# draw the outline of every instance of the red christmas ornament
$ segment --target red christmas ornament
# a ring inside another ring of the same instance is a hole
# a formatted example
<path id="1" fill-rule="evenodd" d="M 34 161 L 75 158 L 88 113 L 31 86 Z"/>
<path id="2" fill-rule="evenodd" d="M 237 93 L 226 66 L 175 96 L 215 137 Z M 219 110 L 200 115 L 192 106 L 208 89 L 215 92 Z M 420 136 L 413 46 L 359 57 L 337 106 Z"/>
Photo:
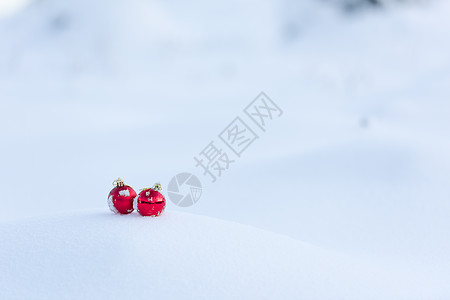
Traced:
<path id="1" fill-rule="evenodd" d="M 131 213 L 134 210 L 133 205 L 134 198 L 136 197 L 136 193 L 133 188 L 124 184 L 123 180 L 119 178 L 113 182 L 114 187 L 109 194 L 108 199 L 108 203 L 109 207 L 114 213 L 127 214 Z"/>
<path id="2" fill-rule="evenodd" d="M 151 188 L 147 188 L 142 190 L 136 198 L 135 201 L 135 209 L 143 216 L 158 216 L 162 213 L 166 205 L 164 196 L 160 192 L 162 188 L 158 182 Z"/>

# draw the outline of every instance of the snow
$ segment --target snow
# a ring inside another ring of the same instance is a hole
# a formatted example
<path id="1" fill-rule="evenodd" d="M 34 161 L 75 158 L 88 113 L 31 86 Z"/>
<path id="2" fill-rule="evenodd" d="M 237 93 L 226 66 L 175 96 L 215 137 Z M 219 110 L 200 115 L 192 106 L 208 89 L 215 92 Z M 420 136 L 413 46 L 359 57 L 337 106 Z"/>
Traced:
<path id="1" fill-rule="evenodd" d="M 431 299 L 438 299 L 443 283 L 420 273 L 399 272 L 390 266 L 362 262 L 357 259 L 330 252 L 296 240 L 247 226 L 196 215 L 170 211 L 157 218 L 143 218 L 136 214 L 124 216 L 116 215 L 102 210 L 9 224 L 1 227 L 0 263 L 3 270 L 0 275 L 1 294 L 3 299 L 60 299 L 64 298 L 79 299 L 252 299 L 326 299 L 331 295 L 337 299 L 420 299 L 423 292 Z"/>
<path id="2" fill-rule="evenodd" d="M 139 196 L 138 194 L 133 200 L 133 207 L 134 211 L 138 212 L 136 211 L 138 211 L 137 204 L 137 203 Z"/>
<path id="3" fill-rule="evenodd" d="M 108 198 L 108 205 L 111 211 L 115 213 L 115 214 L 119 213 L 119 212 L 114 205 L 113 198 L 114 197 L 110 195 Z"/>
<path id="4" fill-rule="evenodd" d="M 124 190 L 119 191 L 119 195 L 124 196 L 130 196 L 130 193 L 128 189 Z"/>
<path id="5" fill-rule="evenodd" d="M 27 4 L 27 0 L 3 0 L 0 4 L 0 18 L 9 16 L 20 10 L 22 8 Z"/>
<path id="6" fill-rule="evenodd" d="M 165 295 L 167 299 L 193 297 L 264 298 L 277 293 L 285 298 L 332 299 L 337 295 L 350 299 L 450 299 L 450 262 L 447 257 L 450 252 L 450 140 L 450 103 L 450 36 L 449 25 L 450 2 L 440 0 L 399 5 L 346 17 L 320 1 L 266 0 L 222 1 L 96 0 L 37 1 L 0 23 L 0 186 L 2 191 L 0 217 L 0 298 L 28 298 L 43 297 L 45 288 L 55 293 L 55 298 L 106 298 L 99 295 Z M 284 115 L 269 122 L 265 133 L 253 126 L 259 137 L 214 184 L 196 167 L 193 158 L 235 119 L 262 90 L 282 109 Z M 105 202 L 113 179 L 122 177 L 137 190 L 161 181 L 166 198 L 168 181 L 181 172 L 194 173 L 201 181 L 202 197 L 191 207 L 179 207 L 168 201 L 166 213 L 159 218 L 142 218 L 137 214 L 118 216 L 109 212 Z M 138 264 L 146 249 L 162 257 L 152 270 L 150 261 Z M 161 290 L 144 289 L 143 278 L 156 280 Z M 113 264 L 112 250 L 118 251 L 117 264 Z"/>

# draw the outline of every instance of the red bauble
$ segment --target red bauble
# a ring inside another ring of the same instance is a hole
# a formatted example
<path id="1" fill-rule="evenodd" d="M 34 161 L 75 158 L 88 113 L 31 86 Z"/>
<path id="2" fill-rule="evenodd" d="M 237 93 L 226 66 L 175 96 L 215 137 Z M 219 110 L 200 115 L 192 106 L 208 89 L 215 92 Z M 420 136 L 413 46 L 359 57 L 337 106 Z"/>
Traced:
<path id="1" fill-rule="evenodd" d="M 113 182 L 114 187 L 109 194 L 108 199 L 108 203 L 109 207 L 114 213 L 125 214 L 129 214 L 134 210 L 133 205 L 134 198 L 136 197 L 136 193 L 132 187 L 125 185 L 123 181 L 120 178 Z"/>
<path id="2" fill-rule="evenodd" d="M 162 213 L 165 208 L 166 203 L 163 195 L 159 192 L 161 189 L 161 184 L 154 184 L 156 185 L 152 188 L 143 189 L 136 198 L 135 203 L 135 209 L 143 216 L 158 216 Z"/>

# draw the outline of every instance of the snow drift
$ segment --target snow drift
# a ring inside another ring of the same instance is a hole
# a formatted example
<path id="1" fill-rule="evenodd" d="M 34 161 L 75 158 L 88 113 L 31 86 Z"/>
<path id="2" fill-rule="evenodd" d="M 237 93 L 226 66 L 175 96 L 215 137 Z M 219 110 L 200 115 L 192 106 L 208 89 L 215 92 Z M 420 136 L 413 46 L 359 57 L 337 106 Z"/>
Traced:
<path id="1" fill-rule="evenodd" d="M 419 299 L 424 291 L 430 300 L 439 292 L 432 280 L 416 274 L 406 274 L 326 251 L 292 239 L 243 225 L 200 216 L 168 211 L 159 218 L 144 218 L 135 214 L 124 216 L 99 211 L 19 223 L 1 224 L 0 229 L 0 287 L 0 298 L 6 299 L 231 299 Z"/>

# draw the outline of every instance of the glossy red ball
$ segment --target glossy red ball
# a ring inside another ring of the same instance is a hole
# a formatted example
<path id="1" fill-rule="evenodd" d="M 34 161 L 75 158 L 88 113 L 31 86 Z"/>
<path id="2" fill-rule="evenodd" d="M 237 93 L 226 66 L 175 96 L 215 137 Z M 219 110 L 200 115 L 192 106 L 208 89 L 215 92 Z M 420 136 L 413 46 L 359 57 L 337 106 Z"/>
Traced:
<path id="1" fill-rule="evenodd" d="M 143 216 L 158 216 L 162 213 L 165 208 L 166 203 L 163 195 L 158 191 L 151 188 L 143 189 L 136 198 L 135 203 L 135 209 Z"/>
<path id="2" fill-rule="evenodd" d="M 111 190 L 108 197 L 108 201 L 109 207 L 114 213 L 125 214 L 129 214 L 134 210 L 133 205 L 133 201 L 137 194 L 132 187 L 125 185 L 121 186 L 117 186 Z"/>

